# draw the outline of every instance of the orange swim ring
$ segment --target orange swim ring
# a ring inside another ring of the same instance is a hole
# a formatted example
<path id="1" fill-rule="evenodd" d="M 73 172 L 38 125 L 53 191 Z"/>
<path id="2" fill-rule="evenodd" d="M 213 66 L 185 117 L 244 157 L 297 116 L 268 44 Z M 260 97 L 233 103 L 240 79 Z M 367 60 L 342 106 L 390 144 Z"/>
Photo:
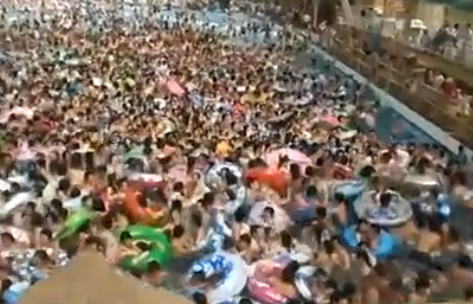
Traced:
<path id="1" fill-rule="evenodd" d="M 140 203 L 142 193 L 134 188 L 129 186 L 125 191 L 124 204 L 128 217 L 129 216 L 130 220 L 136 223 L 153 226 L 164 226 L 167 222 L 168 218 L 168 214 L 166 210 L 161 208 L 153 207 L 143 207 L 143 203 Z"/>
<path id="2" fill-rule="evenodd" d="M 256 181 L 262 184 L 268 185 L 272 189 L 281 195 L 285 195 L 288 185 L 288 180 L 284 171 L 279 169 L 267 167 L 256 167 L 250 169 L 245 172 L 245 179 L 248 181 Z"/>

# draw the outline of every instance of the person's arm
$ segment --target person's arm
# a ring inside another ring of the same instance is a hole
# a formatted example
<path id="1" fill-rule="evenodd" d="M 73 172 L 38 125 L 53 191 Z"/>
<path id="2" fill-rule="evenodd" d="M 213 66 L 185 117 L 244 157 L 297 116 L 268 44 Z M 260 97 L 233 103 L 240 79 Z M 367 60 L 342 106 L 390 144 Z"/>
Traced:
<path id="1" fill-rule="evenodd" d="M 294 299 L 297 295 L 297 293 L 295 287 L 289 285 L 284 283 L 278 278 L 274 276 L 270 276 L 267 280 L 268 284 L 276 291 L 282 295 L 290 299 Z"/>

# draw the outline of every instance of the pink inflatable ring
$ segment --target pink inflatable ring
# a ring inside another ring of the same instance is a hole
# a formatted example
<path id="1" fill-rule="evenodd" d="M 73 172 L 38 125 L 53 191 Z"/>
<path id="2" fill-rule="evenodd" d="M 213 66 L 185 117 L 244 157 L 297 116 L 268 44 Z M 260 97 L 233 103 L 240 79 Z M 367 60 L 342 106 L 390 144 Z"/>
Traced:
<path id="1" fill-rule="evenodd" d="M 262 260 L 252 265 L 252 274 L 249 278 L 247 282 L 247 288 L 249 293 L 252 298 L 261 303 L 270 304 L 286 303 L 289 300 L 283 295 L 273 290 L 271 286 L 266 282 L 265 283 L 265 278 L 280 272 L 284 266 L 284 265 L 272 260 Z"/>

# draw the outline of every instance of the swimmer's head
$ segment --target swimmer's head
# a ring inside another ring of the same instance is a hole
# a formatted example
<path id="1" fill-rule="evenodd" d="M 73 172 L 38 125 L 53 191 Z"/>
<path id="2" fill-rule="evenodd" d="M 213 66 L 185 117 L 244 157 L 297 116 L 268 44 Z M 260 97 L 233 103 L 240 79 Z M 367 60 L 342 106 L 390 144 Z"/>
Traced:
<path id="1" fill-rule="evenodd" d="M 192 298 L 195 304 L 208 304 L 208 302 L 207 298 L 205 294 L 200 292 L 195 292 L 192 296 Z"/>
<path id="2" fill-rule="evenodd" d="M 264 208 L 263 213 L 263 219 L 266 221 L 273 219 L 275 214 L 275 211 L 273 207 L 268 206 Z"/>
<path id="3" fill-rule="evenodd" d="M 180 239 L 183 235 L 184 237 L 185 232 L 185 228 L 181 225 L 176 225 L 173 229 L 172 233 L 172 237 L 175 239 Z"/>
<path id="4" fill-rule="evenodd" d="M 392 194 L 388 192 L 385 192 L 380 195 L 380 205 L 385 208 L 389 206 L 391 202 L 392 198 Z"/>
<path id="5" fill-rule="evenodd" d="M 130 233 L 131 232 L 125 231 L 123 231 L 120 235 L 120 242 L 124 244 L 126 244 L 132 241 L 132 237 Z"/>
<path id="6" fill-rule="evenodd" d="M 309 199 L 314 199 L 316 198 L 318 193 L 317 189 L 315 185 L 310 185 L 307 187 L 306 194 Z"/>
<path id="7" fill-rule="evenodd" d="M 250 235 L 248 234 L 242 234 L 239 239 L 238 241 L 237 248 L 241 251 L 248 249 L 250 247 L 252 240 Z"/>
<path id="8" fill-rule="evenodd" d="M 252 237 L 259 238 L 263 238 L 265 236 L 264 232 L 264 228 L 262 226 L 256 225 L 254 225 L 250 227 L 250 233 Z"/>
<path id="9" fill-rule="evenodd" d="M 194 286 L 199 285 L 206 283 L 206 279 L 207 279 L 206 275 L 204 271 L 197 271 L 193 272 L 190 279 L 189 278 L 189 283 Z"/>
<path id="10" fill-rule="evenodd" d="M 284 268 L 281 273 L 281 280 L 286 283 L 294 283 L 296 273 L 299 269 L 300 268 L 300 264 L 299 263 L 295 261 L 291 261 L 291 262 L 287 264 Z"/>

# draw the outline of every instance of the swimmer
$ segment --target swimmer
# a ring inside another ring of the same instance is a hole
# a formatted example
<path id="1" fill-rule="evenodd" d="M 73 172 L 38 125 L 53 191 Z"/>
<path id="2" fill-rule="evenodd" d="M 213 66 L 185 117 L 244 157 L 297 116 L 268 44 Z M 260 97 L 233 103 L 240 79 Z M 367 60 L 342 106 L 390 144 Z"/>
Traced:
<path id="1" fill-rule="evenodd" d="M 148 284 L 152 286 L 157 286 L 161 285 L 163 281 L 167 274 L 163 271 L 161 266 L 158 262 L 154 261 L 152 261 L 148 263 L 146 267 L 146 271 L 141 275 L 141 280 Z"/>
<path id="2" fill-rule="evenodd" d="M 237 248 L 239 253 L 248 264 L 250 264 L 257 260 L 261 257 L 261 253 L 262 253 L 258 246 L 257 246 L 249 234 L 244 234 L 240 236 L 240 237 L 237 244 Z"/>
<path id="3" fill-rule="evenodd" d="M 244 222 L 247 216 L 247 213 L 244 207 L 239 207 L 235 212 L 233 216 L 234 220 L 232 223 L 231 227 L 232 231 L 232 238 L 234 241 L 238 241 L 241 236 L 245 234 L 249 234 L 250 232 L 250 226 Z"/>
<path id="4" fill-rule="evenodd" d="M 415 288 L 414 292 L 410 293 L 408 297 L 408 303 L 411 304 L 424 304 L 428 302 L 428 298 L 430 293 L 431 283 L 431 279 L 427 274 L 423 273 L 418 276 L 418 277 L 415 282 Z"/>
<path id="5" fill-rule="evenodd" d="M 135 245 L 133 241 L 133 239 L 131 235 L 128 231 L 123 231 L 120 235 L 120 246 L 119 250 L 120 254 L 118 254 L 122 257 L 128 255 L 134 255 L 139 253 L 140 251 Z"/>
<path id="6" fill-rule="evenodd" d="M 295 273 L 299 270 L 300 266 L 298 262 L 292 261 L 286 265 L 279 275 L 272 275 L 267 278 L 266 281 L 276 292 L 290 299 L 296 299 L 298 295 L 297 289 L 295 285 Z"/>
<path id="7" fill-rule="evenodd" d="M 169 220 L 165 227 L 162 228 L 164 229 L 168 229 L 172 230 L 175 225 L 179 225 L 181 224 L 182 210 L 182 202 L 179 200 L 174 200 L 171 202 L 171 206 L 169 212 L 170 215 Z"/>
<path id="8" fill-rule="evenodd" d="M 441 221 L 434 215 L 429 215 L 424 217 L 426 222 L 419 225 L 419 231 L 417 243 L 417 249 L 422 252 L 431 253 L 442 249 L 442 242 L 444 238 L 444 235 Z"/>
<path id="9" fill-rule="evenodd" d="M 334 199 L 335 208 L 334 209 L 332 213 L 332 222 L 336 225 L 340 227 L 344 227 L 347 225 L 348 221 L 348 203 L 345 197 L 340 193 L 336 193 Z"/>
<path id="10" fill-rule="evenodd" d="M 273 229 L 275 228 L 275 224 L 274 220 L 275 212 L 274 208 L 270 206 L 266 206 L 263 211 L 262 215 L 263 223 L 265 228 L 269 228 Z"/>
<path id="11" fill-rule="evenodd" d="M 185 229 L 182 225 L 177 225 L 173 227 L 171 237 L 171 243 L 173 248 L 173 252 L 178 255 L 184 255 L 184 256 L 189 254 L 192 253 L 192 246 L 191 242 L 187 236 L 185 234 Z"/>
<path id="12" fill-rule="evenodd" d="M 214 288 L 217 283 L 222 280 L 222 274 L 218 273 L 211 274 L 211 275 L 207 277 L 204 271 L 198 271 L 193 273 L 192 273 L 190 278 L 188 281 L 188 285 L 191 287 L 196 288 L 202 290 L 206 292 L 210 291 L 210 289 Z"/>

